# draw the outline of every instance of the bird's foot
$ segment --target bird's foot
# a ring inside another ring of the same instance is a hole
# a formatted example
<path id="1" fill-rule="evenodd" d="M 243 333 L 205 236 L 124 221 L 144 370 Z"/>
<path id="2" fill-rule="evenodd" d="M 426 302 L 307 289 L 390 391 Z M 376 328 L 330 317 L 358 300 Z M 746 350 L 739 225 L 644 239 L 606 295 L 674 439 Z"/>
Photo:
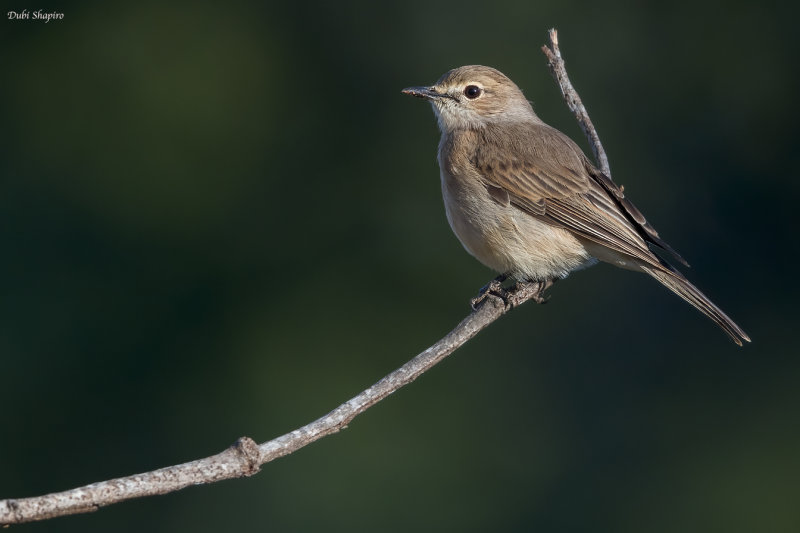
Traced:
<path id="1" fill-rule="evenodd" d="M 541 281 L 520 281 L 515 284 L 512 294 L 514 300 L 506 303 L 513 307 L 522 303 L 530 299 L 539 304 L 544 304 L 548 302 L 550 298 L 549 296 L 544 296 L 544 292 L 555 283 L 556 279 Z"/>
<path id="2" fill-rule="evenodd" d="M 478 295 L 470 300 L 471 307 L 475 311 L 480 305 L 480 304 L 490 296 L 496 296 L 503 300 L 503 302 L 507 304 L 507 299 L 510 293 L 501 284 L 507 279 L 507 275 L 501 274 L 481 288 Z"/>
<path id="3" fill-rule="evenodd" d="M 549 299 L 549 297 L 544 296 L 544 292 L 555 283 L 555 279 L 540 281 L 519 281 L 514 285 L 508 289 L 503 287 L 502 282 L 508 277 L 503 275 L 491 281 L 481 289 L 479 295 L 471 300 L 471 305 L 474 311 L 485 300 L 490 296 L 494 296 L 500 298 L 503 302 L 505 306 L 509 310 L 529 300 L 533 300 L 537 303 L 542 304 L 546 303 Z"/>

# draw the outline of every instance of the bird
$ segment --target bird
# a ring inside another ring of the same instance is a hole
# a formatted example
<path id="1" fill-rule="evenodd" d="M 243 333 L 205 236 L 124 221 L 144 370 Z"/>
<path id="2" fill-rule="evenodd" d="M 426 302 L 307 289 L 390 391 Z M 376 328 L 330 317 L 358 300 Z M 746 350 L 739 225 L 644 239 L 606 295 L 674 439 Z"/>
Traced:
<path id="1" fill-rule="evenodd" d="M 517 85 L 499 70 L 481 65 L 467 65 L 447 71 L 434 85 L 405 88 L 402 93 L 427 100 L 432 105 L 441 134 L 438 150 L 441 184 L 447 219 L 453 231 L 466 250 L 479 261 L 500 274 L 484 291 L 509 278 L 522 282 L 537 282 L 549 285 L 573 272 L 601 261 L 629 270 L 646 273 L 710 318 L 740 346 L 751 339 L 743 330 L 666 259 L 667 255 L 688 268 L 688 263 L 664 241 L 611 177 L 601 172 L 568 136 L 543 122 Z"/>

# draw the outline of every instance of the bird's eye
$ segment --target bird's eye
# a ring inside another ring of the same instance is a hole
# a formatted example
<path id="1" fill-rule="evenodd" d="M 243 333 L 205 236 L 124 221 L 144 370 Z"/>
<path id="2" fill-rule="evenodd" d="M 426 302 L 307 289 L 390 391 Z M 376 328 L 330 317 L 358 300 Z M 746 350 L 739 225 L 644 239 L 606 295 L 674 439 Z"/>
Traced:
<path id="1" fill-rule="evenodd" d="M 474 99 L 480 96 L 482 92 L 481 88 L 477 86 L 473 85 L 468 85 L 464 90 L 464 95 L 469 99 Z"/>

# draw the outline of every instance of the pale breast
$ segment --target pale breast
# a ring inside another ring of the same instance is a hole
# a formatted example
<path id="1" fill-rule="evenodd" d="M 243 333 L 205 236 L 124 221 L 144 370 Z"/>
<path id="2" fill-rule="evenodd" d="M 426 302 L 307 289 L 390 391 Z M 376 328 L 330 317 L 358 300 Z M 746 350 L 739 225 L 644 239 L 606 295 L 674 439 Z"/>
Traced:
<path id="1" fill-rule="evenodd" d="M 447 217 L 452 229 L 466 250 L 483 264 L 496 271 L 509 274 L 519 279 L 549 279 L 565 277 L 569 272 L 592 263 L 592 259 L 582 244 L 568 231 L 545 223 L 509 204 L 504 204 L 491 195 L 477 173 L 469 169 L 460 171 L 452 166 L 448 169 L 442 166 L 441 172 L 442 188 Z"/>

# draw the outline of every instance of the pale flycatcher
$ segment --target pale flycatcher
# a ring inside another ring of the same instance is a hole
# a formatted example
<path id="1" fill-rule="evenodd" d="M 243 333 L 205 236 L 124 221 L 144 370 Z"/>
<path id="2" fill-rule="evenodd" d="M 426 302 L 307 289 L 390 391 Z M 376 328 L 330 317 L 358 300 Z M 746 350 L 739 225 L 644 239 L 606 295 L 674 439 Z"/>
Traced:
<path id="1" fill-rule="evenodd" d="M 485 66 L 465 66 L 447 72 L 432 86 L 406 88 L 402 92 L 431 101 L 441 132 L 438 155 L 446 215 L 452 229 L 467 251 L 485 265 L 506 276 L 522 281 L 549 282 L 566 277 L 571 271 L 588 266 L 599 260 L 627 269 L 647 273 L 713 320 L 739 345 L 750 339 L 744 331 L 672 266 L 650 249 L 665 250 L 683 264 L 689 266 L 658 234 L 612 180 L 597 169 L 574 142 L 561 132 L 547 125 L 537 116 L 519 88 L 501 72 Z"/>

